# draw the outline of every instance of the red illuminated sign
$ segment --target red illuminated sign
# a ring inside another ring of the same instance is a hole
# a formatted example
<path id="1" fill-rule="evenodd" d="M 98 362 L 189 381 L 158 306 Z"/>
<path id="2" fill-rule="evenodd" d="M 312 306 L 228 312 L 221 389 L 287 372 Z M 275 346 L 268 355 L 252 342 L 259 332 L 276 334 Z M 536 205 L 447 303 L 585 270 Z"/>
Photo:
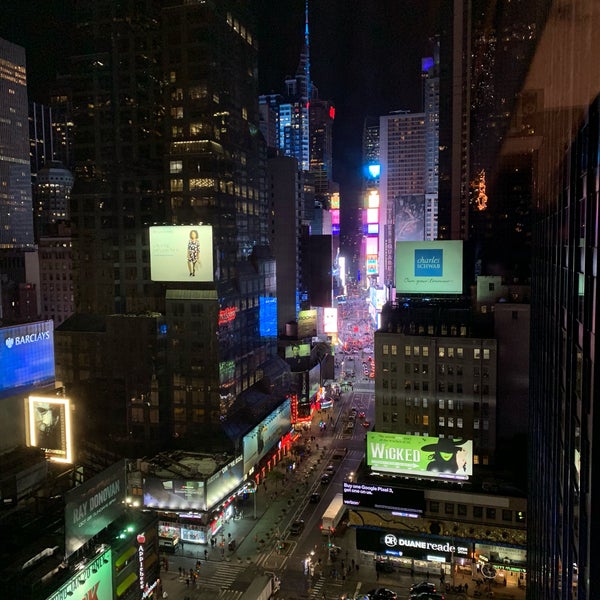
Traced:
<path id="1" fill-rule="evenodd" d="M 334 120 L 335 118 L 335 108 L 332 106 L 330 106 L 329 111 L 329 115 L 330 119 Z"/>
<path id="2" fill-rule="evenodd" d="M 219 315 L 218 324 L 223 325 L 231 322 L 236 319 L 237 307 L 227 307 L 219 311 Z"/>

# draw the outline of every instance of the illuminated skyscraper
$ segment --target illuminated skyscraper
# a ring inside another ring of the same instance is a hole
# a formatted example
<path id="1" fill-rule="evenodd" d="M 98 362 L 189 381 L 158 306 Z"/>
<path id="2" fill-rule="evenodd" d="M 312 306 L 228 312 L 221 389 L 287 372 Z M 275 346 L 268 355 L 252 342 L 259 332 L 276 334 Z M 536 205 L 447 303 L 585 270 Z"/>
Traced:
<path id="1" fill-rule="evenodd" d="M 22 249 L 32 247 L 34 242 L 33 221 L 29 151 L 28 107 L 25 56 L 25 49 L 0 38 L 0 200 L 0 249 Z"/>

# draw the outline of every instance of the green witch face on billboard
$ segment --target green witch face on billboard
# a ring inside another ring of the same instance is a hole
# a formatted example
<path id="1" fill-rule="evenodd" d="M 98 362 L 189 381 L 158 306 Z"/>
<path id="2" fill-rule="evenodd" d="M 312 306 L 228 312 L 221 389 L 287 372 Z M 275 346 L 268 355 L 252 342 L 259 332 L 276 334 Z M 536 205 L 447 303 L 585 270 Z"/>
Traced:
<path id="1" fill-rule="evenodd" d="M 375 471 L 380 471 L 456 479 L 468 479 L 472 474 L 472 441 L 459 438 L 445 438 L 405 435 L 375 432 L 367 432 L 367 464 Z"/>

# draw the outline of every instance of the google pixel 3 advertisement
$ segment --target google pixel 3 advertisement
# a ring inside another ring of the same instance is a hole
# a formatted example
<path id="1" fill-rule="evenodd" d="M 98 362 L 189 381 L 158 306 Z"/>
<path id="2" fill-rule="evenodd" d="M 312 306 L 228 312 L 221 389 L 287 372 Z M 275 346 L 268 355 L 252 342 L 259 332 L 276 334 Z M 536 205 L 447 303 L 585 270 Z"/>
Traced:
<path id="1" fill-rule="evenodd" d="M 151 265 L 151 280 L 159 282 L 212 282 L 214 278 L 213 257 L 213 233 L 212 226 L 191 225 L 187 226 L 178 225 L 174 226 L 154 226 L 149 228 L 150 259 Z"/>
<path id="2" fill-rule="evenodd" d="M 46 385 L 53 382 L 55 378 L 53 331 L 53 321 L 49 320 L 11 327 L 0 328 L 0 396 L 7 396 L 14 393 L 19 389 L 23 389 Z"/>
<path id="3" fill-rule="evenodd" d="M 462 294 L 463 290 L 462 275 L 463 253 L 463 245 L 461 240 L 449 241 L 396 242 L 396 254 L 395 259 L 396 279 L 395 283 L 397 294 Z"/>

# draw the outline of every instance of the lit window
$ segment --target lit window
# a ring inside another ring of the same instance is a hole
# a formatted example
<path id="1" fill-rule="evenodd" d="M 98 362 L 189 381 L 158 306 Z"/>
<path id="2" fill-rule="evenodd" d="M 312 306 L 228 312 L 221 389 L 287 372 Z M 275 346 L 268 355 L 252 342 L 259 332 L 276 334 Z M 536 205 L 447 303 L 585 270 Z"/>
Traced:
<path id="1" fill-rule="evenodd" d="M 456 424 L 457 428 L 462 428 L 463 426 L 463 418 L 458 417 L 456 420 Z"/>
<path id="2" fill-rule="evenodd" d="M 490 356 L 490 350 L 488 349 L 483 349 L 483 359 L 485 360 L 489 360 Z"/>
<path id="3" fill-rule="evenodd" d="M 445 348 L 443 347 L 439 347 L 438 350 L 438 357 L 440 358 L 444 358 L 445 354 Z"/>
<path id="4" fill-rule="evenodd" d="M 438 426 L 440 427 L 444 427 L 445 425 L 445 417 L 441 416 L 439 416 L 438 419 Z"/>
<path id="5" fill-rule="evenodd" d="M 479 360 L 481 355 L 480 350 L 479 348 L 474 348 L 473 353 L 474 358 L 475 360 Z"/>
<path id="6" fill-rule="evenodd" d="M 457 358 L 463 359 L 463 348 L 456 348 L 456 350 Z"/>
<path id="7" fill-rule="evenodd" d="M 170 173 L 172 174 L 181 173 L 182 171 L 182 161 L 178 160 L 176 161 L 170 161 Z"/>
<path id="8" fill-rule="evenodd" d="M 447 351 L 447 356 L 450 358 L 454 358 L 454 348 L 448 348 Z"/>
<path id="9" fill-rule="evenodd" d="M 384 344 L 382 348 L 382 352 L 384 355 L 388 355 L 389 353 L 389 346 L 386 344 Z"/>
<path id="10" fill-rule="evenodd" d="M 405 348 L 405 356 L 410 357 L 411 355 L 411 347 L 408 345 L 406 345 Z"/>
<path id="11" fill-rule="evenodd" d="M 393 355 L 397 355 L 397 347 L 396 345 L 392 345 L 391 348 L 391 354 Z"/>
<path id="12" fill-rule="evenodd" d="M 414 356 L 418 357 L 420 354 L 420 348 L 417 346 L 416 345 L 413 349 L 413 352 Z"/>

